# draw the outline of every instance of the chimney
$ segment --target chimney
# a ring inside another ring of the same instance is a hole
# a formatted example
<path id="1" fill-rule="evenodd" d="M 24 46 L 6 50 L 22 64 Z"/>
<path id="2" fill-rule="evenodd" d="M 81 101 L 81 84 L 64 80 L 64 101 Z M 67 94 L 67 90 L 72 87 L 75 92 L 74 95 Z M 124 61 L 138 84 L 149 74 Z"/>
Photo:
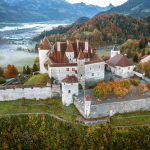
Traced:
<path id="1" fill-rule="evenodd" d="M 69 40 L 67 40 L 67 46 L 69 44 Z"/>
<path id="2" fill-rule="evenodd" d="M 61 49 L 60 42 L 57 42 L 57 51 L 61 51 Z"/>
<path id="3" fill-rule="evenodd" d="M 77 49 L 79 49 L 79 40 L 76 40 L 77 45 Z"/>
<path id="4" fill-rule="evenodd" d="M 88 51 L 89 47 L 89 45 L 88 41 L 85 41 L 85 51 Z"/>

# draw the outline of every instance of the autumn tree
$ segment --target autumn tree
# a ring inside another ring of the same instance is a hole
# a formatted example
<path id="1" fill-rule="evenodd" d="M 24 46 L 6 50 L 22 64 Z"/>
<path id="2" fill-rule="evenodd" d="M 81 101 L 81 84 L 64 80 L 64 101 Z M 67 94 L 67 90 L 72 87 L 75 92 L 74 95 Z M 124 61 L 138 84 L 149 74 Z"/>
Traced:
<path id="1" fill-rule="evenodd" d="M 8 65 L 4 70 L 4 77 L 7 78 L 13 78 L 17 77 L 17 76 L 19 73 L 17 69 L 14 65 Z"/>

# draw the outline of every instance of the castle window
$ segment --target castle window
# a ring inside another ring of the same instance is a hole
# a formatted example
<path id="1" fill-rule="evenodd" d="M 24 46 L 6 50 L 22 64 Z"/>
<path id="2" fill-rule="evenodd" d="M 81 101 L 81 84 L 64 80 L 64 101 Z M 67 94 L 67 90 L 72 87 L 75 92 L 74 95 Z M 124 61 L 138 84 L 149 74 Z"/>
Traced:
<path id="1" fill-rule="evenodd" d="M 68 93 L 71 93 L 71 90 L 68 90 Z"/>
<path id="2" fill-rule="evenodd" d="M 72 68 L 72 71 L 75 71 L 75 68 Z"/>
<path id="3" fill-rule="evenodd" d="M 92 73 L 92 76 L 94 76 L 94 73 Z"/>
<path id="4" fill-rule="evenodd" d="M 69 68 L 66 68 L 66 71 L 69 71 Z"/>

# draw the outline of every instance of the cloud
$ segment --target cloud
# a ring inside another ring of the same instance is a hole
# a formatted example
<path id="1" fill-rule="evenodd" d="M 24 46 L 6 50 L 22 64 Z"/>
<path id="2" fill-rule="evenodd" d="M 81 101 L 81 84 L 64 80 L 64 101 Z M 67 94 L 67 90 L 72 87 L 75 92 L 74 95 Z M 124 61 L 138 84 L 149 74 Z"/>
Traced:
<path id="1" fill-rule="evenodd" d="M 111 3 L 115 6 L 120 5 L 127 1 L 128 0 L 65 0 L 71 3 L 78 3 L 83 2 L 87 4 L 90 4 L 102 6 L 107 6 Z"/>

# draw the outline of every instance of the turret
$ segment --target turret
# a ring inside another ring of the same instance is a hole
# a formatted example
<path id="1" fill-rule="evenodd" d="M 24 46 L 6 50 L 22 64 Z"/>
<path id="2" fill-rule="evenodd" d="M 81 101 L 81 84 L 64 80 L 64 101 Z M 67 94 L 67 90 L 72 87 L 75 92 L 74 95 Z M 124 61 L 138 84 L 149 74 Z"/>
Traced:
<path id="1" fill-rule="evenodd" d="M 116 46 L 118 45 L 114 45 L 113 49 L 111 51 L 111 58 L 119 54 L 120 54 L 120 49 Z"/>
<path id="2" fill-rule="evenodd" d="M 65 52 L 68 59 L 69 63 L 72 63 L 74 59 L 74 50 L 71 42 L 69 41 L 67 41 L 67 47 L 66 52 Z"/>
<path id="3" fill-rule="evenodd" d="M 79 86 L 78 79 L 74 76 L 67 76 L 66 78 L 62 80 L 62 101 L 63 105 L 68 106 L 73 103 L 73 98 L 74 94 L 76 96 L 78 96 L 79 90 Z"/>
<path id="4" fill-rule="evenodd" d="M 47 73 L 48 71 L 46 67 L 45 66 L 46 61 L 47 63 L 48 57 L 47 55 L 49 51 L 51 49 L 51 45 L 48 39 L 47 38 L 46 36 L 41 42 L 38 49 L 39 53 L 39 57 L 40 69 L 40 73 Z"/>

